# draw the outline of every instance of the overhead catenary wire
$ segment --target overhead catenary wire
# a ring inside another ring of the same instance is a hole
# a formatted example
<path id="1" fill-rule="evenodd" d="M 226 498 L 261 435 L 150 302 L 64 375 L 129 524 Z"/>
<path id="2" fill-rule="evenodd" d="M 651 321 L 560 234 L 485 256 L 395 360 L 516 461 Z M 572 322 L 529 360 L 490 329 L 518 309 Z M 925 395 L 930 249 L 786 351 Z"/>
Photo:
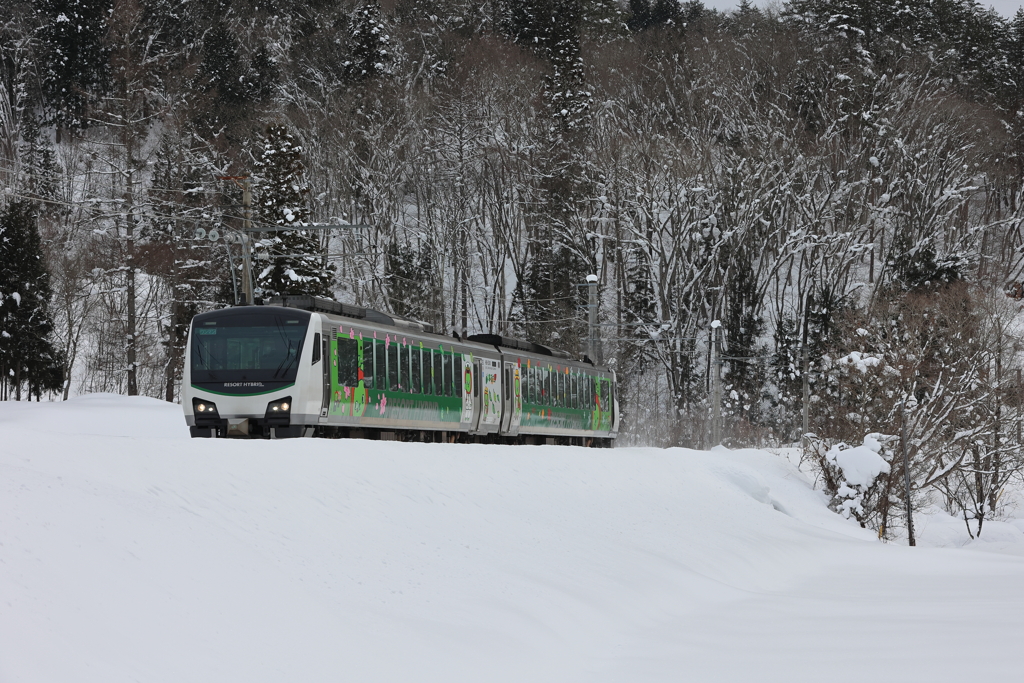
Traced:
<path id="1" fill-rule="evenodd" d="M 132 205 L 144 217 L 177 221 L 216 220 L 223 225 L 225 219 L 243 221 L 245 216 L 218 211 L 218 207 L 208 207 L 151 199 Z M 74 208 L 93 207 L 104 204 L 120 205 L 127 202 L 123 197 L 87 197 L 70 201 L 17 192 L 7 187 L 3 194 L 10 197 L 56 206 Z M 286 225 L 250 219 L 251 223 L 263 229 L 254 231 L 281 232 L 310 230 L 336 227 L 340 229 L 354 227 L 342 224 Z M 493 319 L 486 321 L 495 324 L 516 324 L 531 325 L 567 322 L 585 323 L 577 316 L 543 320 L 511 320 Z M 287 257 L 338 258 L 350 257 L 355 254 L 337 253 L 322 254 L 269 254 L 273 258 Z M 149 186 L 146 191 L 179 192 L 185 194 L 224 194 L 216 190 L 190 190 Z M 513 299 L 520 303 L 547 303 L 576 300 L 576 295 L 541 299 L 523 298 Z M 154 207 L 178 207 L 192 216 L 154 211 Z M 376 279 L 384 280 L 394 278 L 417 284 L 422 284 L 416 280 L 389 273 Z M 94 216 L 91 220 L 108 220 L 125 215 L 116 211 L 111 213 Z M 419 306 L 424 309 L 445 316 L 445 311 Z M 389 296 L 393 300 L 410 305 L 408 302 Z"/>

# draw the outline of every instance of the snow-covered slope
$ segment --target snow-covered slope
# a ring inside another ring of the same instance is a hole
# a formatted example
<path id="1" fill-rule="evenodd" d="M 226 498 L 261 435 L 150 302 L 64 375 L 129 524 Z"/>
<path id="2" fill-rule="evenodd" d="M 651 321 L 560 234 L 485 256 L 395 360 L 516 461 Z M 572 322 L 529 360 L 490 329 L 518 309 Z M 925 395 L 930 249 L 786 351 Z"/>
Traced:
<path id="1" fill-rule="evenodd" d="M 418 445 L 360 441 L 258 441 L 190 440 L 178 407 L 146 399 L 91 395 L 62 404 L 0 404 L 0 682 L 44 682 L 473 681 L 953 681 L 995 676 L 1017 681 L 1022 667 L 1018 651 L 1024 631 L 1024 558 L 1005 554 L 887 545 L 826 509 L 823 499 L 785 459 L 763 452 Z"/>

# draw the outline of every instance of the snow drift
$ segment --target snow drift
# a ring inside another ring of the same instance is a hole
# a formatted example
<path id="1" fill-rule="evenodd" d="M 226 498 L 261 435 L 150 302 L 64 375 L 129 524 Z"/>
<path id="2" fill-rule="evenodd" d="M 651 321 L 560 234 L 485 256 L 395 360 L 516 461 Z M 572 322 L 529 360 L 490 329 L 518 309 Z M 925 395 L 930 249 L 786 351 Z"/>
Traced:
<path id="1" fill-rule="evenodd" d="M 787 460 L 765 452 L 423 445 L 360 441 L 256 441 L 190 440 L 178 407 L 148 399 L 90 396 L 60 404 L 0 404 L 0 681 L 195 682 L 256 681 L 947 681 L 993 675 L 1015 678 L 1024 604 L 1024 558 L 992 553 L 886 545 L 826 508 L 826 501 Z"/>

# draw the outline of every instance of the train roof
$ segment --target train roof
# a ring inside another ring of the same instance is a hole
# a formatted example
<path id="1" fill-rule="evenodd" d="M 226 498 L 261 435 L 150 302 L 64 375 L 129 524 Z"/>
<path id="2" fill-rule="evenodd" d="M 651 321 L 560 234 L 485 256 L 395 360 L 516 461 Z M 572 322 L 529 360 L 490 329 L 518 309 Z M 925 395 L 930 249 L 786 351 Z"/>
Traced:
<path id="1" fill-rule="evenodd" d="M 566 360 L 577 360 L 567 352 L 531 342 L 493 334 L 476 334 L 467 336 L 468 340 L 493 346 L 536 354 L 549 356 Z"/>
<path id="2" fill-rule="evenodd" d="M 305 295 L 273 296 L 268 303 L 272 306 L 279 306 L 336 315 L 349 318 L 358 319 L 408 330 L 430 334 L 434 334 L 433 326 L 427 323 L 400 316 L 387 314 L 377 310 L 338 302 L 320 297 Z"/>
<path id="3" fill-rule="evenodd" d="M 377 310 L 338 302 L 320 297 L 305 295 L 273 296 L 269 302 L 269 306 L 278 306 L 328 314 L 394 327 L 409 332 L 415 332 L 443 338 L 434 331 L 433 325 L 412 319 L 385 313 Z M 595 365 L 589 358 L 578 359 L 568 352 L 532 342 L 494 334 L 474 334 L 458 340 L 462 343 L 473 343 L 485 346 L 518 351 L 529 354 L 549 357 L 576 363 Z"/>

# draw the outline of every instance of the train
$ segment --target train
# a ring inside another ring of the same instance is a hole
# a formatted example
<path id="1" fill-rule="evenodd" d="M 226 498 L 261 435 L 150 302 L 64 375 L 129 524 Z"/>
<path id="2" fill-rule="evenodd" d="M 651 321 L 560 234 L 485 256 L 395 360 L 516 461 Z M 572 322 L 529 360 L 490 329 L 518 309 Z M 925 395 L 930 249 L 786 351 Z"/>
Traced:
<path id="1" fill-rule="evenodd" d="M 182 386 L 182 407 L 192 438 L 359 438 L 401 441 L 554 444 L 610 448 L 620 430 L 615 371 L 541 344 L 493 334 L 447 336 L 435 333 L 430 324 L 313 296 L 282 296 L 261 305 L 237 306 L 198 314 L 190 324 Z"/>

